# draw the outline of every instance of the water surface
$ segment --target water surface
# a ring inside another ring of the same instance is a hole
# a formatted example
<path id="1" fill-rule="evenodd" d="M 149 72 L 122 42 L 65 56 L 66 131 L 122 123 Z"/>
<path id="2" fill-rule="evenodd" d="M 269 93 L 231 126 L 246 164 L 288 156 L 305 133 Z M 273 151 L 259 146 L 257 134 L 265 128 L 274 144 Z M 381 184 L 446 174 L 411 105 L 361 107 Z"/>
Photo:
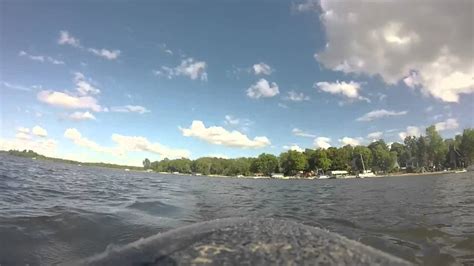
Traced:
<path id="1" fill-rule="evenodd" d="M 217 178 L 198 176 L 178 176 L 79 166 L 0 155 L 0 265 L 21 264 L 46 265 L 77 260 L 103 251 L 110 245 L 121 245 L 173 228 L 197 222 L 219 218 L 239 216 L 254 216 L 290 219 L 309 225 L 322 227 L 418 264 L 433 265 L 474 264 L 474 173 L 339 180 L 284 180 Z"/>

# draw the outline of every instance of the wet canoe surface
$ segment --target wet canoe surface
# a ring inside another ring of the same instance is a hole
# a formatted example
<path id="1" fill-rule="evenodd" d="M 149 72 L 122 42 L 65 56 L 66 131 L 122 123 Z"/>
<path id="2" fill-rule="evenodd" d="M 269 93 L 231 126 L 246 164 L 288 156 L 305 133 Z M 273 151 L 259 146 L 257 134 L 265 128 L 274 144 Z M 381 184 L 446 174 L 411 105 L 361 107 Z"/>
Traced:
<path id="1" fill-rule="evenodd" d="M 292 221 L 267 218 L 227 218 L 194 224 L 166 232 L 119 247 L 110 247 L 104 252 L 76 264 L 99 265 L 253 265 L 410 265 L 410 263 L 398 258 L 326 230 L 297 223 Z"/>

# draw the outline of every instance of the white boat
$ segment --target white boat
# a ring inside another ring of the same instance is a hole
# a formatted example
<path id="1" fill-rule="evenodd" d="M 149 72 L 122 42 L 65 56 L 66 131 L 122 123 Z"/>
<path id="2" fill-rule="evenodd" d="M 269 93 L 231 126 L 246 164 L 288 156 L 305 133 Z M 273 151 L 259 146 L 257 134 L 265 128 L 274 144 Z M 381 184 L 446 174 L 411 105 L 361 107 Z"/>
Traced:
<path id="1" fill-rule="evenodd" d="M 129 171 L 131 170 L 127 168 L 125 169 L 123 170 L 125 171 Z"/>
<path id="2" fill-rule="evenodd" d="M 284 175 L 280 173 L 272 173 L 271 176 L 272 178 L 283 179 L 284 179 Z"/>
<path id="3" fill-rule="evenodd" d="M 454 173 L 463 173 L 467 172 L 467 169 L 463 169 L 459 170 L 455 170 Z"/>
<path id="4" fill-rule="evenodd" d="M 363 171 L 364 172 L 358 174 L 357 177 L 360 178 L 375 177 L 376 175 L 370 170 L 367 170 Z"/>
<path id="5" fill-rule="evenodd" d="M 319 174 L 318 179 L 331 179 L 331 177 L 327 175 L 320 175 Z"/>
<path id="6" fill-rule="evenodd" d="M 363 171 L 360 173 L 358 173 L 357 177 L 360 178 L 375 177 L 376 175 L 370 170 L 366 170 L 365 167 L 364 161 L 362 156 L 360 153 L 361 163 L 362 161 Z"/>

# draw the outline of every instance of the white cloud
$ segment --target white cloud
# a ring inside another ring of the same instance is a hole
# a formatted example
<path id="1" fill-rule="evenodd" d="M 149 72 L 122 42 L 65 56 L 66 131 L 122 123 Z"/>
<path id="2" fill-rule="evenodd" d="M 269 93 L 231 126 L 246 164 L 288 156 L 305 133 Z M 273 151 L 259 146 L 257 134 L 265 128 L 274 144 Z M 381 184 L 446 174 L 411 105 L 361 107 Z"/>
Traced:
<path id="1" fill-rule="evenodd" d="M 27 140 L 31 139 L 31 135 L 23 132 L 17 132 L 15 136 L 16 139 Z"/>
<path id="2" fill-rule="evenodd" d="M 30 129 L 25 127 L 21 127 L 17 128 L 17 131 L 21 133 L 28 134 L 30 133 Z"/>
<path id="3" fill-rule="evenodd" d="M 225 119 L 224 123 L 230 125 L 239 125 L 240 121 L 240 119 L 236 118 L 234 118 L 234 117 L 230 115 L 226 115 L 225 118 Z"/>
<path id="4" fill-rule="evenodd" d="M 339 141 L 343 146 L 347 145 L 356 146 L 360 145 L 362 139 L 358 138 L 343 137 L 342 139 L 339 139 Z"/>
<path id="5" fill-rule="evenodd" d="M 311 134 L 302 130 L 297 128 L 293 128 L 292 131 L 293 135 L 303 137 L 307 137 L 314 138 L 317 137 L 313 134 Z"/>
<path id="6" fill-rule="evenodd" d="M 262 62 L 253 65 L 253 70 L 255 75 L 270 75 L 273 71 L 273 69 L 268 65 Z"/>
<path id="7" fill-rule="evenodd" d="M 249 128 L 253 123 L 254 122 L 250 120 L 245 118 L 238 118 L 231 115 L 226 115 L 225 117 L 224 124 L 231 127 L 236 128 L 237 128 L 240 130 L 245 132 L 249 130 Z"/>
<path id="8" fill-rule="evenodd" d="M 437 123 L 435 125 L 436 130 L 438 131 L 453 130 L 458 128 L 459 126 L 459 124 L 456 119 L 450 118 L 445 121 Z"/>
<path id="9" fill-rule="evenodd" d="M 142 114 L 150 112 L 151 111 L 142 106 L 136 105 L 124 105 L 126 106 L 121 106 L 111 107 L 111 111 L 114 112 L 130 113 L 133 112 L 137 113 Z"/>
<path id="10" fill-rule="evenodd" d="M 153 73 L 158 76 L 163 76 L 169 79 L 171 79 L 176 76 L 185 76 L 193 80 L 199 79 L 203 81 L 207 81 L 207 74 L 206 70 L 207 66 L 206 62 L 202 61 L 196 61 L 192 58 L 188 58 L 181 61 L 181 64 L 173 68 L 162 66 L 160 70 L 154 70 Z"/>
<path id="11" fill-rule="evenodd" d="M 288 109 L 288 106 L 286 104 L 282 103 L 278 103 L 278 107 L 285 109 Z"/>
<path id="12" fill-rule="evenodd" d="M 58 65 L 62 65 L 65 64 L 64 61 L 59 60 L 51 57 L 50 56 L 38 55 L 32 55 L 24 51 L 20 51 L 19 54 L 19 56 L 25 57 L 30 59 L 31 60 L 41 62 L 47 62 Z"/>
<path id="13" fill-rule="evenodd" d="M 47 131 L 43 128 L 39 126 L 34 126 L 36 127 L 33 127 L 31 131 L 33 135 L 41 137 L 47 137 Z"/>
<path id="14" fill-rule="evenodd" d="M 322 15 L 321 19 L 325 27 L 328 43 L 325 49 L 319 54 L 315 56 L 317 60 L 330 69 L 351 73 L 364 73 L 370 75 L 380 75 L 388 84 L 394 84 L 402 80 L 407 86 L 421 90 L 424 94 L 429 95 L 446 102 L 458 102 L 461 94 L 474 93 L 474 62 L 472 58 L 472 49 L 474 42 L 471 23 L 473 14 L 472 3 L 468 1 L 460 1 L 447 5 L 442 1 L 409 1 L 405 0 L 395 1 L 333 1 L 321 0 Z M 308 8 L 312 7 L 308 1 Z"/>
<path id="15" fill-rule="evenodd" d="M 398 111 L 393 111 L 382 109 L 378 109 L 380 110 L 374 110 L 365 114 L 362 116 L 356 119 L 356 121 L 362 121 L 366 122 L 371 121 L 385 117 L 396 116 L 400 116 L 405 115 L 409 112 L 405 111 L 401 111 L 397 112 Z"/>
<path id="16" fill-rule="evenodd" d="M 49 90 L 44 90 L 40 91 L 37 95 L 38 100 L 39 100 L 50 105 L 70 109 L 88 109 L 97 112 L 104 111 L 107 109 L 102 107 L 98 104 L 97 99 L 89 95 L 92 94 L 96 94 L 100 93 L 100 90 L 94 87 L 85 77 L 82 73 L 76 72 L 74 75 L 74 81 L 76 88 L 77 93 L 53 91 Z"/>
<path id="17" fill-rule="evenodd" d="M 121 52 L 120 50 L 115 50 L 101 49 L 89 48 L 88 51 L 96 55 L 104 58 L 108 60 L 114 60 L 118 58 L 120 56 Z"/>
<path id="18" fill-rule="evenodd" d="M 312 144 L 318 148 L 326 149 L 330 147 L 331 147 L 331 143 L 330 145 L 331 140 L 330 138 L 324 137 L 318 137 L 314 139 L 314 143 Z"/>
<path id="19" fill-rule="evenodd" d="M 70 45 L 74 47 L 81 47 L 79 40 L 80 39 L 77 39 L 71 35 L 70 35 L 68 31 L 60 31 L 60 35 L 57 42 L 61 45 Z"/>
<path id="20" fill-rule="evenodd" d="M 47 134 L 46 130 L 36 125 L 31 131 L 29 128 L 23 127 L 18 127 L 17 132 L 14 139 L 4 139 L 0 138 L 0 150 L 33 150 L 38 153 L 43 155 L 50 156 L 54 156 L 56 153 L 57 143 L 54 139 L 46 138 Z M 37 135 L 41 138 L 36 138 Z"/>
<path id="21" fill-rule="evenodd" d="M 262 136 L 258 136 L 252 139 L 251 139 L 246 135 L 240 132 L 235 130 L 229 131 L 221 127 L 213 126 L 206 128 L 203 122 L 198 120 L 194 120 L 189 128 L 180 128 L 183 136 L 190 137 L 195 137 L 205 141 L 212 144 L 221 145 L 232 147 L 245 148 L 260 148 L 265 147 L 271 144 L 270 140 L 266 137 Z"/>
<path id="22" fill-rule="evenodd" d="M 315 88 L 319 88 L 320 91 L 327 92 L 331 94 L 338 94 L 343 96 L 351 100 L 363 100 L 369 102 L 371 101 L 367 98 L 360 95 L 359 92 L 361 89 L 361 87 L 359 83 L 352 81 L 348 82 L 350 83 L 337 81 L 333 83 L 325 82 L 319 82 L 315 83 L 313 87 Z"/>
<path id="23" fill-rule="evenodd" d="M 367 136 L 368 139 L 373 140 L 378 140 L 382 138 L 383 134 L 384 133 L 380 131 L 376 131 L 376 132 L 369 133 Z"/>
<path id="24" fill-rule="evenodd" d="M 297 4 L 293 4 L 293 7 L 296 11 L 303 12 L 314 10 L 317 10 L 319 7 L 319 1 L 315 0 L 307 0 L 307 1 Z"/>
<path id="25" fill-rule="evenodd" d="M 278 85 L 274 82 L 270 83 L 265 79 L 260 79 L 259 81 L 251 86 L 247 89 L 247 96 L 254 99 L 257 99 L 261 97 L 273 97 L 279 94 L 279 89 Z"/>
<path id="26" fill-rule="evenodd" d="M 86 120 L 96 120 L 96 118 L 93 114 L 88 111 L 82 112 L 81 112 L 78 111 L 73 113 L 68 116 L 69 119 L 77 121 Z"/>
<path id="27" fill-rule="evenodd" d="M 183 149 L 172 149 L 163 145 L 159 143 L 152 143 L 144 137 L 138 136 L 126 136 L 118 134 L 112 134 L 112 140 L 118 145 L 118 149 L 123 152 L 132 151 L 145 151 L 157 154 L 161 156 L 161 158 L 168 158 L 172 159 L 179 158 L 190 158 L 190 151 Z"/>
<path id="28" fill-rule="evenodd" d="M 87 148 L 97 152 L 110 153 L 114 153 L 112 149 L 105 147 L 102 146 L 93 141 L 88 139 L 88 138 L 82 136 L 82 134 L 75 128 L 67 128 L 64 133 L 64 137 L 72 141 L 78 146 Z M 119 154 L 116 151 L 115 154 Z"/>
<path id="29" fill-rule="evenodd" d="M 79 72 L 74 73 L 75 77 L 74 76 L 74 81 L 76 85 L 76 90 L 82 95 L 95 94 L 99 94 L 100 92 L 100 90 L 96 88 L 89 82 L 88 82 L 83 74 Z"/>
<path id="30" fill-rule="evenodd" d="M 37 96 L 38 100 L 39 100 L 50 105 L 70 109 L 89 109 L 96 112 L 99 112 L 103 110 L 101 106 L 98 104 L 96 99 L 90 96 L 76 96 L 70 95 L 66 93 L 56 91 L 45 90 L 38 92 Z"/>
<path id="31" fill-rule="evenodd" d="M 288 145 L 284 145 L 283 148 L 285 150 L 291 150 L 300 152 L 304 152 L 304 149 L 295 144 L 289 146 Z"/>
<path id="32" fill-rule="evenodd" d="M 10 89 L 24 91 L 31 91 L 31 88 L 23 86 L 17 84 L 13 84 L 6 82 L 1 82 L 2 86 Z"/>
<path id="33" fill-rule="evenodd" d="M 408 126 L 404 132 L 399 132 L 399 134 L 398 134 L 401 140 L 405 140 L 406 137 L 411 136 L 419 137 L 421 135 L 421 131 L 419 127 L 413 126 Z"/>
<path id="34" fill-rule="evenodd" d="M 104 58 L 108 60 L 114 60 L 118 58 L 121 54 L 121 51 L 117 49 L 112 50 L 106 49 L 87 48 L 86 50 L 91 53 L 97 56 Z M 84 48 L 80 43 L 79 39 L 76 38 L 71 35 L 70 35 L 68 31 L 60 31 L 60 35 L 57 42 L 61 45 L 70 45 L 77 48 Z"/>
<path id="35" fill-rule="evenodd" d="M 57 156 L 57 141 L 53 139 L 45 138 L 36 139 L 32 139 L 30 135 L 27 136 L 29 137 L 23 138 L 25 136 L 20 136 L 19 137 L 17 133 L 17 138 L 13 139 L 4 139 L 0 138 L 0 150 L 32 150 L 40 154 L 53 157 Z"/>
<path id="36" fill-rule="evenodd" d="M 288 95 L 283 98 L 286 100 L 298 102 L 311 100 L 310 99 L 310 97 L 301 92 L 299 93 L 293 90 L 289 91 L 288 90 Z"/>
<path id="37" fill-rule="evenodd" d="M 128 136 L 117 134 L 112 134 L 111 138 L 117 145 L 114 147 L 105 147 L 85 137 L 75 128 L 68 128 L 64 134 L 66 138 L 74 142 L 78 146 L 87 148 L 97 152 L 106 153 L 115 156 L 123 157 L 129 152 L 137 152 L 142 151 L 149 152 L 160 155 L 161 159 L 166 157 L 171 159 L 184 157 L 187 158 L 190 156 L 190 152 L 183 149 L 172 149 L 159 143 L 153 143 L 144 137 L 138 136 Z"/>

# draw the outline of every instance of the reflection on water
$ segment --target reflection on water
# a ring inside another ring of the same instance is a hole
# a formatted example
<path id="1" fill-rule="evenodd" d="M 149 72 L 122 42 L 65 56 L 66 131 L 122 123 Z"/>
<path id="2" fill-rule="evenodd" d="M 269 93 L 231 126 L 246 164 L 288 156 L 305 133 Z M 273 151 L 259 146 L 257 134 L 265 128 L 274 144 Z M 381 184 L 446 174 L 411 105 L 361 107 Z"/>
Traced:
<path id="1" fill-rule="evenodd" d="M 310 225 L 323 227 L 414 262 L 427 265 L 474 264 L 474 180 L 473 173 L 451 175 L 398 177 L 366 179 L 336 180 L 258 180 L 164 175 L 59 164 L 0 155 L 0 264 L 49 264 L 74 260 L 103 251 L 107 246 L 124 244 L 166 230 L 195 222 L 219 218 L 241 216 L 275 217 L 294 220 Z"/>

